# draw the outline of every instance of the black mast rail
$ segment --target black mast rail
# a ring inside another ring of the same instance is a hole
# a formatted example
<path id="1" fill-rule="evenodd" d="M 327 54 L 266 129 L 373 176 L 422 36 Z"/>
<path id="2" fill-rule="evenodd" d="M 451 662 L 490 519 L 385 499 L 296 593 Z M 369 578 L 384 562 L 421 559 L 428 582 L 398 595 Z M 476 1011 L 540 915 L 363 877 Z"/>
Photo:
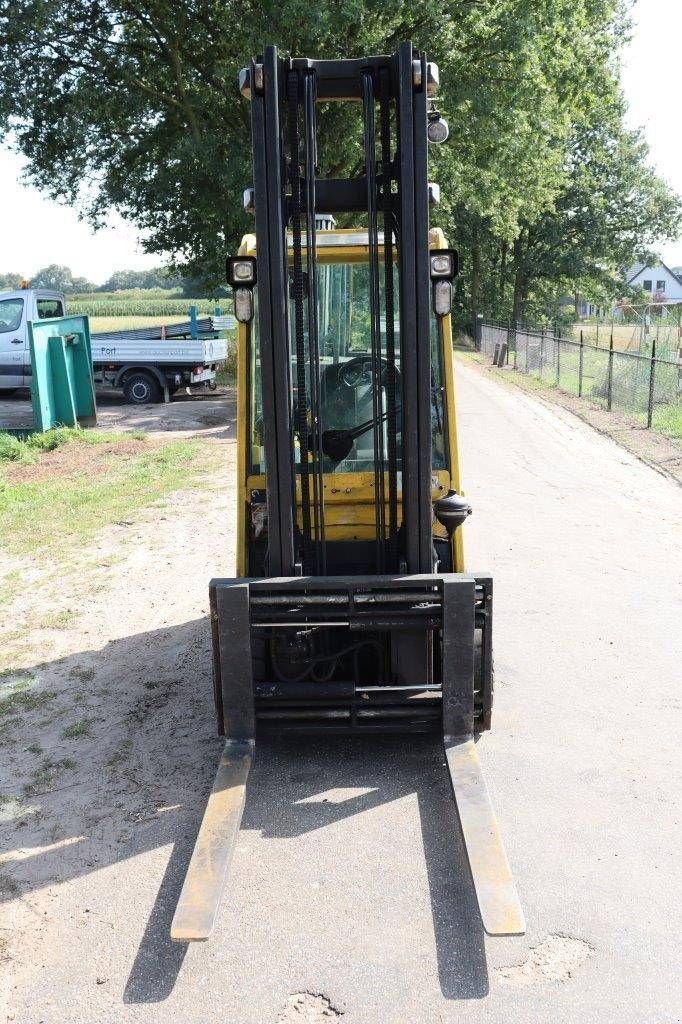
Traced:
<path id="1" fill-rule="evenodd" d="M 325 428 L 320 416 L 320 351 L 317 300 L 316 210 L 337 213 L 355 210 L 367 215 L 368 229 L 375 495 L 376 571 L 428 572 L 433 569 L 431 494 L 429 204 L 427 169 L 427 98 L 437 83 L 437 70 L 405 42 L 394 55 L 347 61 L 281 60 L 272 46 L 241 80 L 242 91 L 251 97 L 254 144 L 254 199 L 258 245 L 258 288 L 264 395 L 272 395 L 273 413 L 263 418 L 268 510 L 268 571 L 275 576 L 297 571 L 325 573 L 326 557 L 322 434 Z M 360 101 L 363 108 L 364 173 L 356 178 L 318 178 L 315 103 L 326 100 Z M 289 221 L 292 229 L 294 318 L 289 325 L 285 228 Z M 295 496 L 294 425 L 298 440 L 302 530 L 298 529 Z M 379 213 L 383 215 L 384 242 L 383 291 L 379 285 Z M 398 531 L 397 516 L 399 489 L 408 530 Z M 296 362 L 296 424 L 293 417 L 291 358 Z M 394 247 L 397 251 L 399 310 L 393 282 Z M 402 393 L 396 396 L 398 359 Z"/>
<path id="2" fill-rule="evenodd" d="M 262 66 L 263 89 L 254 91 L 252 102 L 252 125 L 255 211 L 256 230 L 259 242 L 257 255 L 260 347 L 263 394 L 272 397 L 272 407 L 263 418 L 268 514 L 268 571 L 275 575 L 293 574 L 295 570 L 294 541 L 294 465 L 292 457 L 291 391 L 288 329 L 287 268 L 280 121 L 280 108 L 282 89 L 281 65 L 275 46 L 267 46 L 264 52 Z M 252 62 L 251 78 L 256 79 L 256 65 Z"/>

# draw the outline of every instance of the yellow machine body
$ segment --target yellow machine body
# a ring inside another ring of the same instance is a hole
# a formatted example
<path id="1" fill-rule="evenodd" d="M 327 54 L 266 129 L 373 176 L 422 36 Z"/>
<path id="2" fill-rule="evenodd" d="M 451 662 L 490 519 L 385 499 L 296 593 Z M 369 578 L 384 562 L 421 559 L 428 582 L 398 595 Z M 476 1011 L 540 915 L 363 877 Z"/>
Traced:
<path id="1" fill-rule="evenodd" d="M 237 392 L 238 402 L 237 576 L 249 577 L 250 494 L 265 489 L 265 474 L 251 472 L 253 450 L 258 451 L 260 439 L 253 436 L 250 408 L 254 400 L 256 383 L 253 354 L 252 324 L 239 323 L 237 332 L 238 358 Z M 323 475 L 326 530 L 327 540 L 373 540 L 376 535 L 374 472 L 330 472 Z M 447 314 L 443 319 L 439 339 L 442 361 L 446 433 L 445 468 L 434 470 L 432 477 L 432 499 L 453 489 L 460 493 L 460 476 L 456 418 L 456 399 L 451 317 Z M 368 263 L 369 253 L 366 233 L 361 229 L 336 229 L 317 232 L 318 246 L 317 258 L 320 265 Z M 451 544 L 453 571 L 464 572 L 462 530 L 456 530 Z M 256 256 L 257 236 L 250 234 L 243 237 L 239 252 L 240 256 Z M 448 248 L 442 229 L 434 228 L 429 233 L 430 250 Z M 433 536 L 447 539 L 446 530 L 434 521 Z M 297 477 L 297 503 L 300 526 L 301 514 L 300 482 Z M 398 523 L 402 520 L 400 491 L 398 497 Z"/>

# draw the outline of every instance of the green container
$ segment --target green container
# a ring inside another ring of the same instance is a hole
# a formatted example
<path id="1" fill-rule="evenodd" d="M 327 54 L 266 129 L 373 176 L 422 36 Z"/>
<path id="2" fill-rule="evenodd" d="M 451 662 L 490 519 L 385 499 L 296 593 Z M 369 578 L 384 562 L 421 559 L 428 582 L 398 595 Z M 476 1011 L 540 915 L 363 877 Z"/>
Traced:
<path id="1" fill-rule="evenodd" d="M 96 406 L 88 316 L 67 316 L 65 317 L 33 321 L 28 324 L 32 371 L 31 394 L 34 421 L 33 431 L 45 431 L 57 426 L 92 426 L 96 424 Z"/>

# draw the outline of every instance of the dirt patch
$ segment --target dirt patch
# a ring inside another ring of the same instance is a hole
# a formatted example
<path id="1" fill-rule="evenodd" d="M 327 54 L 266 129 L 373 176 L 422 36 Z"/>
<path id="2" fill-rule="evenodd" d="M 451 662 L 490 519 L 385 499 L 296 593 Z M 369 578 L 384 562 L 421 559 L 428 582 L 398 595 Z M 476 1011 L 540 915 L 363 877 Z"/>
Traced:
<path id="1" fill-rule="evenodd" d="M 682 485 L 682 444 L 673 439 L 645 427 L 623 414 L 616 411 L 609 412 L 587 400 L 553 388 L 542 387 L 535 378 L 527 376 L 509 367 L 498 368 L 487 364 L 479 359 L 469 356 L 465 362 L 482 374 L 492 376 L 507 386 L 519 388 L 548 404 L 561 407 L 572 413 L 601 433 L 611 438 L 643 462 Z"/>
<path id="2" fill-rule="evenodd" d="M 108 472 L 116 464 L 150 450 L 150 442 L 138 439 L 93 445 L 86 443 L 71 442 L 53 450 L 40 454 L 36 462 L 28 464 L 12 464 L 4 473 L 6 481 L 11 484 L 36 483 L 57 477 L 68 478 L 83 474 L 96 475 Z"/>
<path id="3" fill-rule="evenodd" d="M 324 994 L 306 992 L 293 993 L 289 998 L 286 1007 L 278 1019 L 277 1024 L 323 1024 L 332 1019 L 338 1019 L 344 1012 L 333 1006 L 331 1002 Z"/>
<path id="4" fill-rule="evenodd" d="M 584 940 L 559 934 L 549 936 L 538 945 L 530 950 L 526 958 L 521 964 L 501 967 L 496 970 L 496 976 L 501 983 L 511 987 L 520 988 L 544 982 L 564 982 L 570 979 L 577 968 L 585 962 L 594 952 L 593 947 Z"/>
<path id="5" fill-rule="evenodd" d="M 180 487 L 161 494 L 149 508 L 122 507 L 122 513 L 72 550 L 67 565 L 56 568 L 52 554 L 36 550 L 20 561 L 0 554 L 7 567 L 2 622 L 16 631 L 10 644 L 6 631 L 0 640 L 0 900 L 9 959 L 0 951 L 0 1007 L 7 1000 L 14 1020 L 29 1023 L 61 1021 L 61 1003 L 70 999 L 69 1021 L 111 1021 L 124 1013 L 112 1010 L 111 998 L 122 999 L 155 896 L 140 911 L 139 919 L 131 925 L 125 896 L 126 936 L 117 965 L 109 958 L 112 914 L 134 863 L 144 864 L 145 881 L 132 885 L 138 895 L 144 891 L 151 862 L 161 869 L 151 889 L 163 876 L 170 849 L 176 864 L 196 832 L 214 771 L 218 750 L 212 696 L 208 582 L 211 576 L 234 574 L 233 516 L 236 445 L 225 424 L 235 416 L 232 404 L 223 403 L 221 427 L 194 429 L 197 409 L 187 402 L 179 435 L 159 432 L 143 441 L 133 437 L 92 445 L 75 442 L 38 456 L 36 463 L 4 465 L 3 476 L 15 482 L 50 482 L 53 478 L 96 474 L 99 487 L 139 456 L 164 454 L 171 442 L 190 439 L 205 467 L 201 488 L 178 474 Z M 85 999 L 65 994 L 66 977 L 88 991 L 88 1008 L 81 1017 L 76 1007 Z M 152 431 L 173 407 L 160 406 L 143 410 Z M 152 986 L 145 960 L 144 984 Z"/>

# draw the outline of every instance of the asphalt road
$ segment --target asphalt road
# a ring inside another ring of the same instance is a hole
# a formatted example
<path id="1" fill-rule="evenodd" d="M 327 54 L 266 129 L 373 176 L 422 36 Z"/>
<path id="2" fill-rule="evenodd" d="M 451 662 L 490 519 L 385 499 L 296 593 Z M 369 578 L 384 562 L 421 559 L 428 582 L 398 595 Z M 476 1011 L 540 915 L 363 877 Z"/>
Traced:
<path id="1" fill-rule="evenodd" d="M 493 731 L 480 739 L 479 750 L 527 919 L 526 937 L 487 939 L 480 926 L 440 749 L 426 740 L 259 748 L 226 896 L 211 942 L 187 948 L 170 945 L 167 931 L 201 806 L 194 807 L 178 841 L 88 876 L 88 900 L 106 887 L 101 926 L 92 920 L 88 940 L 108 969 L 102 987 L 79 982 L 84 938 L 65 920 L 63 961 L 34 990 L 35 1021 L 263 1024 L 341 1019 L 348 1024 L 432 1024 L 458 1021 L 515 1024 L 667 1024 L 682 1019 L 679 922 L 682 864 L 679 854 L 682 523 L 681 489 L 569 414 L 462 366 L 459 371 L 460 431 L 465 489 L 476 510 L 466 526 L 469 567 L 494 572 L 497 687 Z M 17 1020 L 29 1020 L 24 995 Z"/>

